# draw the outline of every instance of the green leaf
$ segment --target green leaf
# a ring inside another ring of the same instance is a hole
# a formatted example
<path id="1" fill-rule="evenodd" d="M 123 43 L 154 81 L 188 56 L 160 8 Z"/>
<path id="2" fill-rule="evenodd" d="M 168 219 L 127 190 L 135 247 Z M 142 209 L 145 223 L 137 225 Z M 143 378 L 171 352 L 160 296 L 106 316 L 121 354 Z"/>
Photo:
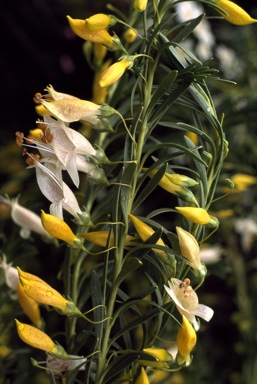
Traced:
<path id="1" fill-rule="evenodd" d="M 115 279 L 114 287 L 118 287 L 119 287 L 122 282 L 128 274 L 139 268 L 141 265 L 142 267 L 142 262 L 137 258 L 132 258 L 128 260 L 124 263 L 124 264 L 121 271 L 117 277 L 116 281 Z M 114 289 L 116 288 L 112 288 Z"/>
<path id="2" fill-rule="evenodd" d="M 138 359 L 139 355 L 136 351 L 134 352 L 123 352 L 121 356 L 115 357 L 112 362 L 108 364 L 106 369 L 104 373 L 104 379 L 103 383 L 108 383 L 112 379 L 117 376 L 134 362 Z"/>
<path id="3" fill-rule="evenodd" d="M 102 293 L 101 283 L 97 274 L 96 271 L 92 271 L 91 278 L 91 286 L 92 300 L 93 308 L 99 306 L 101 306 L 100 307 L 93 310 L 93 314 L 94 320 L 98 324 L 95 324 L 95 330 L 96 334 L 99 344 L 101 344 L 101 340 L 102 336 L 104 323 L 103 320 L 105 317 L 105 310 L 104 312 Z"/>

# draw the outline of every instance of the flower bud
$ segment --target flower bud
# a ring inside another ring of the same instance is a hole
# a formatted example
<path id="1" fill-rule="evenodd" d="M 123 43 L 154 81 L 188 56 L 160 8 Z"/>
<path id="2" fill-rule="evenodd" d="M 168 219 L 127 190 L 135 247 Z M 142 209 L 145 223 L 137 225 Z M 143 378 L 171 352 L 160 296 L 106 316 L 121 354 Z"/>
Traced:
<path id="1" fill-rule="evenodd" d="M 124 51 L 124 49 L 119 39 L 116 35 L 112 36 L 105 30 L 107 29 L 102 29 L 98 31 L 93 31 L 88 28 L 84 20 L 76 19 L 74 19 L 69 16 L 67 16 L 70 26 L 73 32 L 78 36 L 84 39 L 84 40 L 102 44 L 106 46 L 109 50 L 114 51 L 120 50 Z"/>
<path id="2" fill-rule="evenodd" d="M 131 44 L 132 43 L 136 40 L 137 36 L 137 33 L 135 29 L 133 28 L 129 28 L 124 32 L 123 36 L 126 42 Z"/>
<path id="3" fill-rule="evenodd" d="M 197 224 L 207 225 L 208 226 L 212 228 L 217 228 L 219 224 L 218 220 L 216 217 L 210 216 L 206 210 L 202 208 L 194 207 L 175 207 L 183 216 Z"/>
<path id="4" fill-rule="evenodd" d="M 150 384 L 150 382 L 148 378 L 148 375 L 147 375 L 145 370 L 142 366 L 141 371 L 135 382 L 135 384 Z"/>
<path id="5" fill-rule="evenodd" d="M 90 30 L 96 32 L 114 25 L 117 21 L 117 19 L 113 16 L 100 13 L 98 14 L 96 14 L 86 19 L 86 27 Z"/>
<path id="6" fill-rule="evenodd" d="M 147 6 L 148 0 L 134 0 L 134 4 L 133 5 L 135 10 L 139 12 L 141 12 L 145 10 Z"/>
<path id="7" fill-rule="evenodd" d="M 235 191 L 245 191 L 248 187 L 252 185 L 257 184 L 257 177 L 256 177 L 246 174 L 236 173 L 238 174 L 234 174 L 231 178 L 231 180 L 235 187 Z"/>
<path id="8" fill-rule="evenodd" d="M 57 291 L 44 281 L 36 276 L 32 274 L 27 273 L 18 268 L 19 275 L 21 284 L 24 290 L 25 294 L 29 296 L 32 299 L 39 303 L 52 306 L 63 314 L 70 316 L 80 316 L 81 313 L 72 301 L 66 299 Z"/>
<path id="9" fill-rule="evenodd" d="M 107 53 L 107 49 L 106 46 L 103 45 L 98 43 L 93 43 L 93 62 L 97 69 L 98 68 L 102 65 L 103 60 L 105 57 Z"/>
<path id="10" fill-rule="evenodd" d="M 41 218 L 42 224 L 46 231 L 52 236 L 56 238 L 64 241 L 72 247 L 75 248 L 80 248 L 83 246 L 82 243 L 81 239 L 80 239 L 74 234 L 69 226 L 61 219 L 55 216 L 48 214 L 46 214 L 42 209 L 41 212 Z"/>
<path id="11" fill-rule="evenodd" d="M 65 351 L 59 344 L 55 344 L 50 337 L 40 330 L 34 327 L 27 324 L 22 323 L 15 319 L 16 324 L 17 328 L 18 334 L 22 341 L 31 346 L 38 349 L 45 351 L 54 356 L 60 358 L 69 358 L 69 355 Z"/>
<path id="12" fill-rule="evenodd" d="M 109 237 L 109 246 L 112 247 L 114 246 L 114 234 L 106 230 L 107 231 L 102 231 L 90 232 L 79 234 L 79 236 L 92 243 L 98 245 L 102 247 L 106 247 L 108 239 Z M 125 246 L 129 246 L 137 244 L 136 243 L 135 238 L 132 236 L 127 235 L 125 239 Z"/>
<path id="13" fill-rule="evenodd" d="M 124 73 L 125 71 L 133 66 L 134 59 L 130 56 L 123 56 L 120 61 L 117 62 L 113 64 L 102 73 L 99 82 L 100 87 L 107 87 L 111 85 L 117 81 Z"/>
<path id="14" fill-rule="evenodd" d="M 160 369 L 169 368 L 172 361 L 172 357 L 168 352 L 166 349 L 161 348 L 157 348 L 151 347 L 153 348 L 149 348 L 143 349 L 144 352 L 152 356 L 156 359 L 156 361 L 150 360 L 143 360 L 139 359 L 138 361 L 141 365 L 154 367 Z"/>
<path id="15" fill-rule="evenodd" d="M 190 354 L 192 350 L 196 344 L 197 338 L 196 333 L 194 329 L 186 317 L 182 315 L 182 325 L 178 332 L 177 336 L 177 340 L 178 352 L 176 359 L 178 364 L 182 366 L 185 362 L 187 366 L 188 365 L 190 364 L 191 360 Z"/>
<path id="16" fill-rule="evenodd" d="M 220 8 L 226 12 L 223 12 L 219 10 L 217 11 L 223 16 L 225 20 L 233 24 L 238 25 L 244 25 L 251 24 L 257 22 L 257 20 L 252 18 L 252 17 L 239 6 L 233 2 L 229 0 L 215 0 L 215 1 Z"/>

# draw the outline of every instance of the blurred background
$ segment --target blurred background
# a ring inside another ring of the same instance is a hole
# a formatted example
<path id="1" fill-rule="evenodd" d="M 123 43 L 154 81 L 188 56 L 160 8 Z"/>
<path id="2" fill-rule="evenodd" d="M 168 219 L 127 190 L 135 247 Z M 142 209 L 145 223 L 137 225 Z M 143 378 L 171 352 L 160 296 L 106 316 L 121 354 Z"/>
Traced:
<path id="1" fill-rule="evenodd" d="M 213 205 L 213 212 L 220 220 L 220 230 L 210 241 L 203 253 L 209 272 L 204 288 L 199 292 L 200 302 L 210 305 L 216 312 L 210 324 L 203 324 L 198 337 L 199 341 L 194 356 L 194 362 L 190 367 L 172 375 L 169 384 L 209 383 L 214 384 L 257 384 L 257 302 L 256 298 L 257 284 L 257 195 L 256 191 L 257 179 L 257 37 L 257 25 L 238 27 L 216 19 L 209 20 L 211 39 L 203 42 L 204 33 L 192 36 L 189 42 L 190 46 L 199 49 L 199 56 L 203 55 L 202 59 L 213 58 L 212 65 L 220 69 L 221 76 L 237 83 L 237 85 L 216 83 L 209 84 L 214 97 L 219 115 L 225 114 L 224 127 L 229 144 L 230 151 L 224 168 L 218 193 L 222 194 L 226 189 L 226 179 L 243 174 L 253 177 L 246 182 L 235 178 L 236 189 L 226 197 Z M 36 185 L 34 180 L 26 170 L 20 149 L 14 145 L 15 134 L 17 130 L 25 133 L 34 128 L 37 117 L 34 108 L 33 97 L 36 92 L 42 92 L 47 84 L 52 84 L 56 90 L 75 95 L 84 99 L 90 99 L 91 95 L 92 75 L 84 57 L 82 49 L 82 41 L 71 32 L 65 15 L 70 15 L 74 18 L 85 18 L 97 12 L 105 12 L 106 1 L 74 0 L 14 0 L 0 3 L 0 32 L 2 39 L 0 55 L 1 88 L 0 101 L 1 109 L 0 132 L 0 193 L 15 196 L 22 190 L 27 207 L 35 206 Z M 241 0 L 236 2 L 250 13 L 252 17 L 257 18 L 257 4 Z M 108 2 L 119 7 L 128 7 L 131 2 L 115 0 Z M 4 223 L 5 217 L 1 217 L 1 231 L 8 231 L 10 223 Z M 211 16 L 216 16 L 211 8 L 203 8 Z M 33 243 L 31 250 L 33 255 Z"/>

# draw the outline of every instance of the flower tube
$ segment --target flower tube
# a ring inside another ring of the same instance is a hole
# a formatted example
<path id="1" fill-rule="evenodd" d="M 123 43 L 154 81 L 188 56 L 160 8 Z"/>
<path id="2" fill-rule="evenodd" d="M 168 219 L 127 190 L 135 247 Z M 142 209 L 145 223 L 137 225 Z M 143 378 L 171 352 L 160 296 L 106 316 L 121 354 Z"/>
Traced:
<path id="1" fill-rule="evenodd" d="M 217 11 L 223 16 L 225 20 L 233 24 L 238 25 L 244 25 L 251 24 L 257 22 L 257 20 L 252 18 L 246 11 L 239 6 L 233 2 L 229 0 L 215 0 L 215 1 L 220 8 L 226 12 L 223 12 L 219 10 Z"/>
<path id="2" fill-rule="evenodd" d="M 191 363 L 191 359 L 190 354 L 192 350 L 196 344 L 197 338 L 196 333 L 194 329 L 186 317 L 186 316 L 182 315 L 182 325 L 178 332 L 177 336 L 177 340 L 178 352 L 176 357 L 177 363 L 180 365 L 184 365 L 182 364 L 188 365 Z"/>
<path id="3" fill-rule="evenodd" d="M 197 224 L 207 225 L 208 226 L 212 228 L 217 228 L 219 224 L 218 220 L 216 217 L 210 216 L 206 210 L 202 208 L 194 207 L 175 207 L 183 216 Z"/>

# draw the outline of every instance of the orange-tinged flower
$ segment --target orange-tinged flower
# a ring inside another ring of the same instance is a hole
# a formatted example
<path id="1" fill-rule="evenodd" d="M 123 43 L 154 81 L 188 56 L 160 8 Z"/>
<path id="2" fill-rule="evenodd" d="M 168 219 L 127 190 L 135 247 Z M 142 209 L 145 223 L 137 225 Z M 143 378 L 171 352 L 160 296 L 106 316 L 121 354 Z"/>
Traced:
<path id="1" fill-rule="evenodd" d="M 66 299 L 57 291 L 44 281 L 38 277 L 32 274 L 24 272 L 18 267 L 20 281 L 26 295 L 27 295 L 32 299 L 39 303 L 52 306 L 63 314 L 70 316 L 80 316 L 81 313 L 72 301 Z"/>
<path id="2" fill-rule="evenodd" d="M 134 0 L 134 4 L 133 5 L 135 10 L 139 12 L 141 12 L 145 10 L 147 6 L 148 0 Z"/>
<path id="3" fill-rule="evenodd" d="M 92 31 L 99 31 L 107 28 L 113 25 L 117 22 L 117 19 L 112 15 L 108 15 L 101 13 L 97 14 L 96 14 L 90 17 L 85 20 L 86 24 L 86 27 Z"/>
<path id="4" fill-rule="evenodd" d="M 73 232 L 66 222 L 58 217 L 48 214 L 46 214 L 42 209 L 41 211 L 41 218 L 42 224 L 46 231 L 52 236 L 56 238 L 64 241 L 72 247 L 75 248 L 79 248 L 83 247 L 81 239 L 78 238 Z"/>
<path id="5" fill-rule="evenodd" d="M 252 18 L 250 15 L 239 6 L 233 2 L 228 0 L 215 0 L 215 1 L 219 7 L 223 9 L 226 12 L 219 11 L 219 13 L 223 16 L 225 20 L 233 24 L 238 25 L 244 25 L 251 24 L 257 22 L 257 20 Z"/>
<path id="6" fill-rule="evenodd" d="M 93 31 L 88 28 L 85 22 L 85 20 L 75 19 L 74 19 L 69 16 L 67 16 L 70 26 L 73 32 L 78 36 L 84 39 L 84 40 L 102 44 L 106 46 L 109 50 L 113 51 L 120 50 L 124 50 L 119 39 L 116 35 L 112 36 L 108 33 L 106 29 L 102 29 L 98 31 Z"/>
<path id="7" fill-rule="evenodd" d="M 22 285 L 20 281 L 18 283 L 18 287 L 17 291 L 18 295 L 18 299 L 19 303 L 25 314 L 26 314 L 36 327 L 41 328 L 42 324 L 42 320 L 41 319 L 39 306 L 37 302 L 26 294 Z"/>
<path id="8" fill-rule="evenodd" d="M 202 208 L 194 207 L 175 207 L 183 216 L 197 224 L 207 225 L 208 226 L 212 228 L 217 228 L 219 224 L 218 219 L 212 216 L 210 216 L 206 210 Z"/>
<path id="9" fill-rule="evenodd" d="M 177 340 L 178 352 L 176 359 L 178 364 L 180 365 L 184 364 L 189 365 L 191 361 L 190 353 L 196 344 L 197 338 L 196 333 L 194 329 L 186 317 L 182 315 L 182 325 L 178 332 L 177 336 Z"/>
<path id="10" fill-rule="evenodd" d="M 16 318 L 15 320 L 18 334 L 22 341 L 33 347 L 47 352 L 50 354 L 59 358 L 69 358 L 69 355 L 65 351 L 59 344 L 55 344 L 51 338 L 46 334 L 37 328 L 27 324 L 19 322 Z"/>
<path id="11" fill-rule="evenodd" d="M 130 56 L 125 57 L 124 55 L 123 58 L 119 61 L 113 64 L 102 73 L 100 77 L 99 83 L 100 87 L 107 87 L 111 85 L 117 81 L 124 73 L 125 71 L 133 66 L 134 58 Z"/>

